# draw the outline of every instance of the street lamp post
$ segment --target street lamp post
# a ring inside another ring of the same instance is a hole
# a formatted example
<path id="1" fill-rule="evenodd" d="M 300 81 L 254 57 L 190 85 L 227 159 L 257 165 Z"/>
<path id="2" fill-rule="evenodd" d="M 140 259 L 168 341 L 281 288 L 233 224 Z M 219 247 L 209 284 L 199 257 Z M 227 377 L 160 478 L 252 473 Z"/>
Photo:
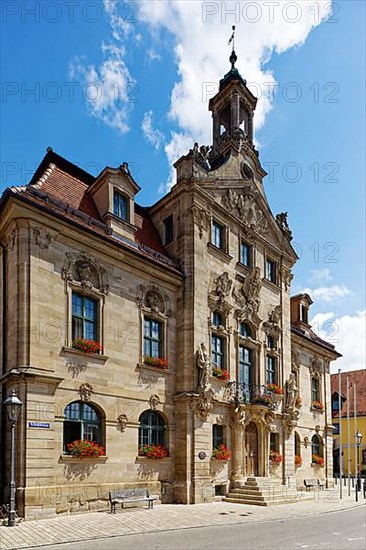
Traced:
<path id="1" fill-rule="evenodd" d="M 10 486 L 10 504 L 8 514 L 8 526 L 15 526 L 15 516 L 16 512 L 15 499 L 15 488 L 16 490 L 15 481 L 15 432 L 16 424 L 22 403 L 17 396 L 15 391 L 13 388 L 12 394 L 3 402 L 7 409 L 7 413 L 11 424 L 11 463 Z"/>
<path id="2" fill-rule="evenodd" d="M 362 439 L 362 433 L 359 431 L 358 430 L 355 434 L 355 440 L 357 448 L 357 457 L 359 454 L 359 449 L 361 445 Z M 360 468 L 358 468 L 357 477 L 357 482 L 356 480 L 357 485 L 357 489 L 356 493 L 357 495 L 357 491 L 361 491 L 361 483 L 360 472 Z M 359 461 L 359 464 L 361 464 L 361 458 Z"/>

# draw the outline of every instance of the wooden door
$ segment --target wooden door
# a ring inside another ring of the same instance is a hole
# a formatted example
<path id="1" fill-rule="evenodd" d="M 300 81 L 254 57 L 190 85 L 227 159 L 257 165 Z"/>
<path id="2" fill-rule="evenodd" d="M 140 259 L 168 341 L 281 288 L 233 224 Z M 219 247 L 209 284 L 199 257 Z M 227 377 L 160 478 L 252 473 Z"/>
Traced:
<path id="1" fill-rule="evenodd" d="M 246 428 L 245 433 L 245 448 L 246 470 L 246 474 L 249 476 L 258 476 L 258 434 L 256 425 L 254 423 L 250 423 Z"/>

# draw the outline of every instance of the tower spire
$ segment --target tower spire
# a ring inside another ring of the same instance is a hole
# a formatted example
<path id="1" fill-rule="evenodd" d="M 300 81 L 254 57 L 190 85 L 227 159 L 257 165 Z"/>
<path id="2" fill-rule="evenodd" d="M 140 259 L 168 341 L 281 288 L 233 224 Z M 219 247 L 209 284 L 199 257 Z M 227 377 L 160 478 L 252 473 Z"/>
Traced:
<path id="1" fill-rule="evenodd" d="M 235 69 L 235 64 L 237 60 L 237 56 L 235 52 L 235 35 L 236 27 L 234 24 L 232 27 L 232 34 L 228 42 L 228 45 L 232 44 L 232 49 L 231 54 L 229 60 L 231 64 L 231 68 L 232 70 Z"/>

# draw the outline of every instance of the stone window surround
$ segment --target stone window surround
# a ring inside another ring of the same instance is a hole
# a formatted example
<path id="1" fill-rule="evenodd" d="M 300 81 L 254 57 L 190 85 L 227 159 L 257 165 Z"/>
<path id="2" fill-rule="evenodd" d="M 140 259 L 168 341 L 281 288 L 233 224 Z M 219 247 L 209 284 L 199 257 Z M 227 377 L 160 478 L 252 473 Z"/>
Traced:
<path id="1" fill-rule="evenodd" d="M 229 235 L 230 233 L 228 224 L 224 220 L 224 219 L 219 216 L 216 216 L 216 215 L 211 217 L 210 227 L 209 244 L 217 250 L 229 255 Z M 221 248 L 217 247 L 212 241 L 212 228 L 214 223 L 216 223 L 221 226 L 222 226 L 223 230 L 223 245 L 225 245 Z"/>
<path id="2" fill-rule="evenodd" d="M 212 323 L 212 318 L 210 315 L 209 320 L 209 356 L 212 362 L 212 336 L 214 335 L 219 337 L 223 339 L 224 343 L 223 351 L 224 355 L 224 364 L 223 368 L 230 374 L 230 331 L 223 327 L 215 327 Z M 224 317 L 225 322 L 226 324 L 226 320 Z"/>
<path id="3" fill-rule="evenodd" d="M 119 221 L 131 227 L 135 228 L 134 223 L 133 217 L 134 211 L 133 205 L 134 199 L 128 192 L 117 185 L 112 184 L 110 188 L 109 209 L 109 213 L 113 215 L 114 219 Z M 125 219 L 121 218 L 114 214 L 114 198 L 115 192 L 122 196 L 127 200 L 127 218 Z"/>
<path id="4" fill-rule="evenodd" d="M 141 305 L 139 318 L 140 326 L 139 335 L 140 333 L 140 344 L 139 349 L 140 351 L 139 364 L 144 365 L 144 321 L 145 317 L 149 319 L 154 320 L 161 323 L 162 331 L 162 342 L 161 346 L 162 350 L 162 359 L 168 359 L 169 354 L 168 337 L 168 317 L 164 314 L 160 312 L 153 312 L 149 309 Z M 163 372 L 163 369 L 158 369 Z"/>
<path id="5" fill-rule="evenodd" d="M 279 275 L 279 264 L 278 259 L 277 259 L 273 256 L 265 251 L 264 254 L 264 269 L 263 273 L 264 273 L 263 281 L 276 288 L 277 290 L 279 287 L 280 278 Z M 274 282 L 267 278 L 267 261 L 269 261 L 275 264 L 275 282 Z"/>
<path id="6" fill-rule="evenodd" d="M 251 270 L 255 267 L 256 263 L 256 250 L 253 239 L 248 239 L 248 238 L 244 233 L 240 232 L 239 234 L 238 249 L 238 260 L 237 264 L 241 267 L 242 267 L 246 270 Z M 249 261 L 249 265 L 242 263 L 241 258 L 241 247 L 243 242 L 250 247 L 250 251 L 249 255 L 250 257 Z"/>
<path id="7" fill-rule="evenodd" d="M 310 403 L 310 409 L 315 412 L 321 413 L 324 412 L 319 410 L 312 407 L 313 400 L 312 391 L 312 380 L 315 379 L 318 381 L 318 399 L 321 403 L 322 401 L 322 378 L 321 374 L 315 373 L 311 374 L 310 375 L 310 398 L 311 396 Z"/>
<path id="8" fill-rule="evenodd" d="M 256 385 L 260 385 L 261 374 L 260 369 L 260 355 L 261 343 L 254 339 L 249 337 L 245 337 L 240 334 L 240 327 L 238 327 L 238 332 L 237 330 L 235 334 L 236 346 L 236 353 L 237 357 L 236 364 L 236 378 L 239 382 L 239 346 L 243 346 L 248 348 L 252 350 L 253 354 L 253 377 L 252 384 Z M 253 335 L 255 335 L 255 330 L 251 327 L 253 331 Z"/>
<path id="9" fill-rule="evenodd" d="M 66 291 L 66 310 L 67 326 L 65 342 L 65 349 L 72 349 L 72 293 L 75 292 L 87 297 L 89 297 L 97 301 L 97 332 L 99 335 L 98 341 L 102 348 L 102 353 L 99 355 L 103 355 L 105 351 L 105 330 L 104 319 L 105 295 L 96 289 L 95 288 L 91 289 L 87 292 L 83 291 L 81 283 L 74 281 L 67 281 Z"/>

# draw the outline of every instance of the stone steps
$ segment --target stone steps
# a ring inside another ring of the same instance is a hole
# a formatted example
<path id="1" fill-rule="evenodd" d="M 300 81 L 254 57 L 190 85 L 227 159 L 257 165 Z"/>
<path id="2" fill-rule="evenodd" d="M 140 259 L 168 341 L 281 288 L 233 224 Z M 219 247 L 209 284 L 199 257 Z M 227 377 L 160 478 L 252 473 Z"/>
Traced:
<path id="1" fill-rule="evenodd" d="M 225 496 L 224 501 L 261 506 L 266 506 L 289 503 L 298 500 L 298 495 L 296 489 L 283 486 L 278 479 L 260 477 L 260 478 L 249 477 L 246 481 L 245 486 L 234 488 Z"/>

